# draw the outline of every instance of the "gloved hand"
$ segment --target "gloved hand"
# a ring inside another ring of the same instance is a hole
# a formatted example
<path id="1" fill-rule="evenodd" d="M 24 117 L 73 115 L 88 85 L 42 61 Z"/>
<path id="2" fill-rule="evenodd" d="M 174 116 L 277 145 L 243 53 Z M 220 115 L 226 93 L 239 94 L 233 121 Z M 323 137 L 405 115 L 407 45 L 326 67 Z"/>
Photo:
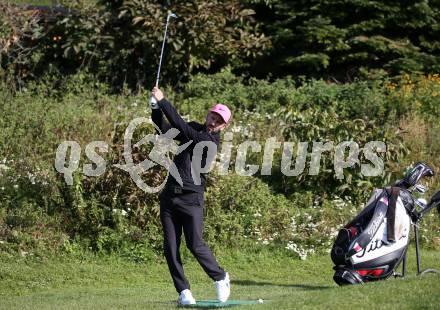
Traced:
<path id="1" fill-rule="evenodd" d="M 150 99 L 150 105 L 151 109 L 159 109 L 159 106 L 155 97 L 153 96 L 151 96 Z"/>
<path id="2" fill-rule="evenodd" d="M 159 107 L 158 103 L 156 103 L 164 98 L 164 94 L 163 93 L 158 87 L 154 87 L 152 91 L 152 96 L 150 99 L 150 105 L 152 109 L 158 109 Z"/>

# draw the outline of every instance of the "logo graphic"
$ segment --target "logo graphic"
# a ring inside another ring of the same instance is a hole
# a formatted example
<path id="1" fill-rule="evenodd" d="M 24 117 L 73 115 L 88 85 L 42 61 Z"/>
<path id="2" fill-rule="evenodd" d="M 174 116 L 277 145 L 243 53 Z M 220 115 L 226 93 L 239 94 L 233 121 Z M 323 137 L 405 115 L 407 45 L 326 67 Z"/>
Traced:
<path id="1" fill-rule="evenodd" d="M 344 170 L 360 165 L 360 173 L 365 176 L 377 176 L 384 172 L 384 163 L 377 153 L 386 153 L 387 147 L 383 141 L 371 141 L 362 146 L 353 141 L 343 141 L 336 145 L 331 141 L 324 142 L 312 141 L 312 149 L 310 154 L 309 149 L 310 142 L 279 142 L 276 137 L 267 138 L 263 146 L 259 141 L 243 140 L 237 146 L 233 145 L 232 132 L 226 132 L 219 155 L 220 160 L 217 166 L 220 175 L 228 175 L 231 162 L 235 164 L 235 173 L 242 176 L 251 176 L 260 171 L 261 175 L 271 175 L 275 152 L 281 153 L 281 158 L 278 166 L 284 176 L 298 176 L 304 172 L 308 158 L 310 158 L 308 175 L 318 175 L 320 171 L 321 159 L 325 151 L 333 160 L 333 165 L 336 178 L 340 180 L 344 178 Z M 164 134 L 150 118 L 140 117 L 132 120 L 125 131 L 123 146 L 123 163 L 113 164 L 113 166 L 128 172 L 131 178 L 140 189 L 149 193 L 155 193 L 163 189 L 170 174 L 180 186 L 183 186 L 183 181 L 176 165 L 171 159 L 175 155 L 179 155 L 192 144 L 191 157 L 191 176 L 195 185 L 202 185 L 202 175 L 208 173 L 216 166 L 217 144 L 212 141 L 203 140 L 196 143 L 192 140 L 186 141 L 177 128 L 171 128 Z M 69 185 L 73 185 L 73 173 L 79 168 L 82 150 L 80 144 L 76 141 L 64 141 L 57 147 L 55 162 L 55 169 L 64 176 L 65 182 Z M 104 141 L 91 141 L 85 148 L 85 155 L 93 164 L 88 163 L 83 165 L 82 172 L 88 176 L 100 176 L 105 172 L 107 164 L 105 160 L 99 153 L 108 153 L 109 145 Z M 156 165 L 162 166 L 167 172 L 166 178 L 159 186 L 151 187 L 143 181 L 142 175 Z M 145 123 L 153 125 L 158 134 L 147 134 L 138 143 L 132 144 L 134 132 L 138 126 Z M 133 163 L 133 148 L 152 143 L 153 146 L 147 158 L 139 163 Z M 253 157 L 248 153 L 261 153 L 262 164 L 247 164 L 248 157 Z M 232 160 L 233 148 L 237 149 L 236 158 Z M 374 223 L 372 229 L 376 229 L 379 223 Z M 294 146 L 298 148 L 294 159 Z M 175 140 L 180 140 L 184 144 L 180 145 Z M 360 157 L 364 160 L 362 164 Z"/>
<path id="2" fill-rule="evenodd" d="M 183 184 L 181 177 L 176 166 L 167 154 L 170 153 L 176 155 L 180 153 L 188 147 L 193 142 L 191 140 L 180 146 L 173 140 L 179 135 L 179 130 L 175 128 L 171 128 L 167 132 L 163 134 L 156 124 L 149 119 L 141 117 L 131 121 L 125 132 L 124 139 L 124 150 L 123 155 L 125 160 L 125 164 L 115 164 L 114 166 L 128 172 L 132 179 L 141 190 L 148 193 L 154 193 L 158 192 L 164 187 L 169 175 L 173 176 L 176 181 L 182 186 Z M 132 150 L 132 144 L 133 134 L 136 128 L 143 123 L 148 123 L 153 125 L 154 127 L 160 134 L 148 134 L 133 146 L 134 147 L 139 147 L 149 142 L 153 144 L 153 148 L 149 154 L 149 160 L 148 158 L 137 164 L 133 164 Z M 167 172 L 167 176 L 165 179 L 159 186 L 151 187 L 142 180 L 141 175 L 149 169 L 155 166 L 157 164 L 165 168 Z"/>

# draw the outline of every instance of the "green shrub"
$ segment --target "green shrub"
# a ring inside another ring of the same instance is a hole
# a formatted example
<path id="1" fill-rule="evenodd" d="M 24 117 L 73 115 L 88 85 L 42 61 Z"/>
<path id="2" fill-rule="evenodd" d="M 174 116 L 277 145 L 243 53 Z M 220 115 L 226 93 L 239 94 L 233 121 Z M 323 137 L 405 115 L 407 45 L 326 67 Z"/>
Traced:
<path id="1" fill-rule="evenodd" d="M 206 201 L 206 235 L 208 240 L 224 245 L 234 246 L 238 246 L 245 241 L 249 241 L 264 244 L 286 242 L 290 236 L 289 226 L 291 217 L 296 213 L 297 207 L 294 205 L 282 195 L 274 193 L 269 186 L 257 178 L 251 177 L 244 177 L 236 175 L 226 176 L 227 177 L 214 176 L 210 181 L 211 186 L 208 189 Z"/>
<path id="2" fill-rule="evenodd" d="M 286 248 L 302 258 L 313 252 L 328 250 L 338 228 L 357 213 L 374 188 L 390 184 L 400 177 L 404 168 L 419 160 L 426 161 L 439 170 L 438 145 L 438 77 L 404 77 L 400 80 L 353 83 L 342 85 L 312 80 L 296 86 L 291 79 L 271 81 L 262 80 L 246 80 L 226 70 L 214 75 L 197 75 L 177 92 L 167 87 L 167 96 L 187 118 L 203 121 L 207 108 L 219 101 L 231 106 L 234 114 L 233 121 L 227 131 L 232 132 L 234 146 L 249 138 L 263 144 L 268 137 L 275 137 L 281 142 L 345 141 L 354 140 L 362 147 L 367 141 L 376 140 L 387 142 L 388 152 L 384 155 L 385 174 L 370 179 L 360 175 L 358 166 L 345 170 L 343 181 L 335 179 L 333 167 L 333 151 L 323 154 L 320 174 L 310 177 L 306 172 L 297 177 L 284 177 L 280 171 L 280 151 L 275 152 L 272 176 L 239 177 L 233 172 L 236 154 L 233 150 L 229 176 L 221 176 L 212 172 L 206 197 L 206 239 L 217 251 L 219 245 L 237 249 L 242 246 Z M 159 219 L 159 202 L 156 194 L 148 194 L 139 189 L 126 172 L 112 165 L 124 163 L 122 143 L 129 122 L 136 117 L 150 117 L 147 103 L 149 91 L 134 95 L 127 90 L 121 95 L 111 95 L 105 85 L 93 82 L 91 76 L 81 73 L 74 77 L 66 79 L 59 88 L 53 88 L 55 81 L 49 77 L 40 83 L 30 83 L 26 91 L 13 93 L 5 85 L 0 88 L 0 126 L 0 246 L 2 251 L 62 251 L 73 254 L 88 249 L 101 253 L 116 253 L 137 261 L 151 260 L 162 251 L 162 231 Z M 55 153 L 59 144 L 66 140 L 77 140 L 82 150 L 79 168 L 74 175 L 74 185 L 68 186 L 54 167 Z M 98 177 L 85 177 L 81 171 L 84 164 L 89 162 L 84 153 L 85 145 L 94 140 L 104 140 L 109 146 L 108 152 L 102 155 L 107 163 L 106 172 Z M 426 220 L 422 241 L 435 240 L 440 228 L 437 214 L 433 213 Z M 149 185 L 158 185 L 166 175 L 162 169 L 155 167 L 142 176 Z M 134 162 L 140 162 L 146 158 L 152 146 L 146 145 L 133 152 Z M 135 132 L 134 139 L 138 141 L 145 135 L 154 132 L 149 126 L 143 126 Z M 247 163 L 262 164 L 261 152 L 249 154 Z M 440 189 L 438 178 L 433 178 L 430 190 Z M 438 241 L 428 243 L 437 248 Z"/>

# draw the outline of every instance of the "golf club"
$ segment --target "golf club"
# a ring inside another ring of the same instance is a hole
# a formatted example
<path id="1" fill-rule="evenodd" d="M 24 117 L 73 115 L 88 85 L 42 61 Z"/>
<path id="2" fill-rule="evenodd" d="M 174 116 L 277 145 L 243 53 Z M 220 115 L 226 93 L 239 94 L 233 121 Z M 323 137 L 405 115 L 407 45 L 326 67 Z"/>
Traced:
<path id="1" fill-rule="evenodd" d="M 160 76 L 161 67 L 163 56 L 167 35 L 167 31 L 169 23 L 171 17 L 176 18 L 177 18 L 177 15 L 171 12 L 170 12 L 167 17 L 165 29 L 164 34 L 161 51 L 158 68 L 157 73 L 155 86 L 158 87 Z M 157 103 L 156 99 L 152 96 L 150 98 L 150 102 L 151 104 L 155 104 Z"/>

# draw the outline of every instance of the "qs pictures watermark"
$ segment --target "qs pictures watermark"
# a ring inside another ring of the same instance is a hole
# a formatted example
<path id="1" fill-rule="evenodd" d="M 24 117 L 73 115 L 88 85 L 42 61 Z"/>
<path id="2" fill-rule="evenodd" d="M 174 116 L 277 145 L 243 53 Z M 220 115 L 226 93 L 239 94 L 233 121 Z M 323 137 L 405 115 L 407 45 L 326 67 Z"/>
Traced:
<path id="1" fill-rule="evenodd" d="M 344 179 L 344 170 L 360 165 L 360 173 L 366 177 L 378 176 L 382 174 L 384 167 L 383 159 L 378 155 L 387 151 L 386 143 L 379 141 L 371 141 L 361 146 L 356 141 L 344 141 L 337 144 L 331 141 L 293 142 L 280 142 L 274 137 L 269 138 L 262 142 L 251 140 L 246 140 L 238 144 L 233 144 L 233 132 L 226 132 L 218 150 L 216 143 L 209 141 L 203 141 L 196 143 L 190 140 L 180 144 L 175 140 L 179 133 L 177 128 L 172 128 L 163 134 L 149 118 L 140 117 L 131 121 L 125 130 L 123 150 L 124 163 L 113 164 L 114 167 L 124 170 L 137 186 L 145 192 L 152 193 L 160 191 L 164 186 L 170 174 L 182 186 L 182 180 L 178 170 L 171 158 L 188 148 L 192 148 L 191 170 L 193 181 L 198 186 L 201 182 L 201 174 L 217 169 L 220 175 L 235 173 L 242 176 L 252 176 L 258 174 L 270 176 L 273 172 L 274 160 L 276 152 L 281 152 L 280 162 L 275 166 L 280 167 L 282 175 L 290 177 L 298 176 L 304 173 L 308 161 L 307 175 L 319 175 L 321 168 L 322 157 L 332 155 L 335 178 Z M 73 173 L 79 169 L 82 149 L 77 141 L 63 141 L 56 150 L 55 169 L 64 176 L 65 182 L 69 185 L 73 185 Z M 91 161 L 82 165 L 82 173 L 90 177 L 100 176 L 106 171 L 108 164 L 101 155 L 108 152 L 109 146 L 105 141 L 91 141 L 84 149 L 86 157 Z M 141 177 L 143 173 L 158 165 L 167 170 L 167 177 L 160 185 L 153 187 L 149 186 Z M 148 134 L 139 141 L 133 144 L 133 134 L 138 127 L 146 124 L 153 126 L 159 134 Z M 138 163 L 133 162 L 133 149 L 145 144 L 151 144 L 151 150 L 146 159 Z M 258 164 L 254 162 L 251 164 L 247 163 L 251 153 L 261 153 L 262 162 Z"/>

